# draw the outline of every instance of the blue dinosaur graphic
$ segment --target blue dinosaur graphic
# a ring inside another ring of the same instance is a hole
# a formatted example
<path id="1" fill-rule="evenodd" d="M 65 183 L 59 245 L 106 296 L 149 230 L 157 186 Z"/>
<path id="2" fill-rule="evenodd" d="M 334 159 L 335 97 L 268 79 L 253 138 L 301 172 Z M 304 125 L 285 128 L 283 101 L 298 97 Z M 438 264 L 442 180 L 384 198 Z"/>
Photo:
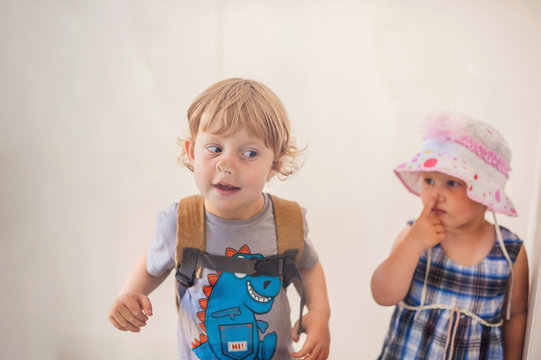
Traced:
<path id="1" fill-rule="evenodd" d="M 243 274 L 223 272 L 215 281 L 207 301 L 204 316 L 204 325 L 207 341 L 193 348 L 194 353 L 201 359 L 240 359 L 251 360 L 255 359 L 270 360 L 276 351 L 277 336 L 275 332 L 268 333 L 261 338 L 259 333 L 265 334 L 269 325 L 264 321 L 256 319 L 255 314 L 264 314 L 271 310 L 274 300 L 280 291 L 282 284 L 280 278 L 276 276 L 252 276 Z M 245 245 L 232 257 L 257 258 L 263 258 L 262 254 L 250 254 L 249 248 Z"/>

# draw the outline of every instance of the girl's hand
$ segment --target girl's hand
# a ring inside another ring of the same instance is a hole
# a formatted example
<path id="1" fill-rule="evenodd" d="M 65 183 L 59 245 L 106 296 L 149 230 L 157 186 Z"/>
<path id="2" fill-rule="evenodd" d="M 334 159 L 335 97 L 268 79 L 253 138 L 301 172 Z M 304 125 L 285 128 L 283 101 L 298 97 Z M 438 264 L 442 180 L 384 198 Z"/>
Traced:
<path id="1" fill-rule="evenodd" d="M 418 218 L 416 219 L 404 241 L 412 245 L 419 254 L 431 248 L 445 239 L 445 230 L 441 221 L 434 214 L 432 210 L 438 199 L 438 195 L 436 192 L 425 205 Z"/>
<path id="2" fill-rule="evenodd" d="M 308 360 L 325 360 L 329 357 L 330 339 L 330 332 L 328 326 L 328 318 L 325 314 L 314 311 L 310 311 L 305 315 L 303 317 L 303 326 L 307 336 L 302 349 L 291 354 L 294 358 Z M 291 332 L 291 336 L 294 341 L 298 342 L 300 337 L 297 333 L 299 323 L 297 321 Z"/>
<path id="3" fill-rule="evenodd" d="M 109 320 L 116 328 L 122 331 L 126 331 L 139 332 L 141 327 L 145 326 L 147 321 L 152 314 L 152 308 L 151 303 L 148 297 L 142 294 L 131 292 L 133 293 L 126 293 L 118 297 L 113 304 L 109 312 Z"/>

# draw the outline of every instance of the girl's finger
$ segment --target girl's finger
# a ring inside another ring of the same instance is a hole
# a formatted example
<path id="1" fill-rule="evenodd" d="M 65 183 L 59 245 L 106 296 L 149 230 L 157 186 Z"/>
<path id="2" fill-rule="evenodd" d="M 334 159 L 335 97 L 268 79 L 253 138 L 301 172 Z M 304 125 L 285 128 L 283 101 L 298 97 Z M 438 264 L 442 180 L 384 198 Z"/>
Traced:
<path id="1" fill-rule="evenodd" d="M 423 209 L 419 217 L 422 218 L 429 218 L 432 213 L 432 210 L 438 198 L 438 194 L 436 193 L 434 193 L 429 199 L 428 201 L 423 208 Z"/>

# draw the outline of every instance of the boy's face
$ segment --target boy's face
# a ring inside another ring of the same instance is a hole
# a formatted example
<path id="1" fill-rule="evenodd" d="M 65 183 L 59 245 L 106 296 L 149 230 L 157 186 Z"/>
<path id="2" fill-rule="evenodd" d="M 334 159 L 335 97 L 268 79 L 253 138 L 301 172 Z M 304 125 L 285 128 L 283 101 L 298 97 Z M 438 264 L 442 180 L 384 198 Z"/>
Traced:
<path id="1" fill-rule="evenodd" d="M 246 219 L 251 217 L 261 210 L 264 204 L 264 199 L 262 193 L 265 183 L 275 175 L 276 171 L 273 167 L 274 161 L 274 155 L 272 150 L 266 146 L 262 140 L 243 129 L 227 136 L 204 131 L 199 129 L 196 139 L 188 139 L 185 143 L 185 148 L 188 159 L 193 167 L 196 185 L 205 199 L 206 209 L 213 214 L 226 219 Z"/>
<path id="2" fill-rule="evenodd" d="M 484 221 L 484 215 L 487 208 L 483 205 L 474 201 L 467 196 L 467 192 L 466 183 L 460 179 L 440 172 L 421 172 L 422 183 L 421 192 L 421 197 L 423 205 L 427 204 L 435 192 L 439 195 L 431 213 L 441 220 L 445 228 L 449 230 L 459 230 L 475 224 L 480 221 Z"/>

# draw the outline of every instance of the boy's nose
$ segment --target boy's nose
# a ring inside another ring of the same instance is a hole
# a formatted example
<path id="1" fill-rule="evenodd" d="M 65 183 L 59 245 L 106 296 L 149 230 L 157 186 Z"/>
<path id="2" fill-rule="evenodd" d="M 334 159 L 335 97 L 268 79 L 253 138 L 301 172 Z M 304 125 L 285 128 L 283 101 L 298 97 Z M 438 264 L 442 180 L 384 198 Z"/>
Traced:
<path id="1" fill-rule="evenodd" d="M 232 166 L 231 165 L 229 161 L 221 159 L 216 165 L 216 168 L 219 173 L 233 174 Z"/>

